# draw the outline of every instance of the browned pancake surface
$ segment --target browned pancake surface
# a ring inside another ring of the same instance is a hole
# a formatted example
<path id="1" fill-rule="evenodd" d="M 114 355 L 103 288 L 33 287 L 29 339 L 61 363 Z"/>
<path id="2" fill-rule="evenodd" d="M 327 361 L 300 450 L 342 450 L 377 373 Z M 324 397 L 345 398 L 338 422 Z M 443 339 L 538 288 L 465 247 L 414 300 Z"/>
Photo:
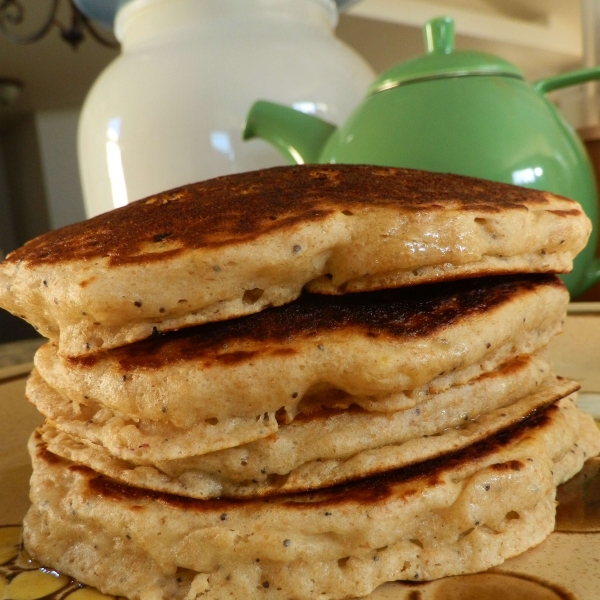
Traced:
<path id="1" fill-rule="evenodd" d="M 402 468 L 329 488 L 323 491 L 252 499 L 241 499 L 221 498 L 213 500 L 201 500 L 130 486 L 96 474 L 88 467 L 73 465 L 68 468 L 87 474 L 91 495 L 98 495 L 117 501 L 134 501 L 142 504 L 158 502 L 171 506 L 195 512 L 220 512 L 240 506 L 256 505 L 257 509 L 269 503 L 284 503 L 291 508 L 303 509 L 308 504 L 314 507 L 352 504 L 363 504 L 367 507 L 397 493 L 396 485 L 414 483 L 414 492 L 404 486 L 403 491 L 407 496 L 418 493 L 423 485 L 432 486 L 440 483 L 444 473 L 466 467 L 488 455 L 502 450 L 531 433 L 542 430 L 548 426 L 552 417 L 559 409 L 555 403 L 534 411 L 520 422 L 514 424 L 479 442 L 458 451 L 449 453 Z M 48 451 L 40 438 L 37 454 L 42 460 L 52 463 L 63 460 Z M 500 470 L 512 469 L 518 471 L 522 466 L 517 460 L 495 465 Z"/>
<path id="2" fill-rule="evenodd" d="M 478 448 L 447 456 L 446 461 L 423 463 L 421 469 L 397 471 L 386 478 L 380 477 L 311 494 L 289 494 L 265 500 L 188 501 L 163 493 L 146 492 L 110 481 L 69 461 L 48 457 L 39 438 L 31 437 L 29 448 L 33 458 L 32 507 L 25 520 L 24 541 L 30 555 L 43 564 L 99 588 L 112 596 L 171 598 L 198 597 L 216 600 L 228 597 L 309 600 L 320 597 L 336 600 L 364 596 L 385 581 L 435 579 L 451 574 L 483 571 L 541 542 L 551 531 L 554 523 L 556 486 L 580 469 L 586 457 L 598 453 L 600 437 L 592 419 L 578 411 L 572 396 L 558 402 L 556 408 L 527 414 L 521 422 Z"/>
<path id="3" fill-rule="evenodd" d="M 464 320 L 477 314 L 484 314 L 496 307 L 543 286 L 563 288 L 562 282 L 554 275 L 528 275 L 473 279 L 376 292 L 331 296 L 303 295 L 295 302 L 234 320 L 210 323 L 196 327 L 154 336 L 146 340 L 106 352 L 99 352 L 90 356 L 72 357 L 67 360 L 74 365 L 92 366 L 109 355 L 126 372 L 142 369 L 157 369 L 176 362 L 204 360 L 203 367 L 207 368 L 218 363 L 231 364 L 247 361 L 259 354 L 280 353 L 295 353 L 294 341 L 299 338 L 318 338 L 325 333 L 337 331 L 374 338 L 393 339 L 429 337 L 460 320 Z"/>
<path id="4" fill-rule="evenodd" d="M 29 265 L 61 263 L 73 260 L 91 260 L 108 257 L 110 265 L 143 264 L 164 260 L 191 249 L 210 248 L 253 241 L 278 230 L 291 229 L 298 224 L 320 220 L 337 211 L 363 211 L 371 207 L 401 207 L 403 211 L 438 212 L 451 208 L 500 213 L 508 209 L 526 211 L 536 206 L 550 206 L 544 192 L 455 175 L 431 173 L 414 170 L 354 165 L 311 165 L 307 166 L 281 167 L 218 178 L 179 188 L 144 199 L 86 221 L 43 235 L 11 254 L 7 260 L 11 262 L 26 261 Z M 564 217 L 580 215 L 582 210 L 574 201 L 572 209 L 550 211 Z M 158 252 L 147 251 L 153 245 L 162 247 Z"/>

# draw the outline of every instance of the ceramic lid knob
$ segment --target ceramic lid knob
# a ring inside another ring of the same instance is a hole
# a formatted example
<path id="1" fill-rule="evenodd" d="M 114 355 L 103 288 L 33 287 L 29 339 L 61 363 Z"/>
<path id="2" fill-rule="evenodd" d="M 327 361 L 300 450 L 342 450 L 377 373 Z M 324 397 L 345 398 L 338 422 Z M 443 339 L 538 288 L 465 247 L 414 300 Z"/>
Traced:
<path id="1" fill-rule="evenodd" d="M 428 54 L 435 53 L 450 54 L 454 48 L 454 19 L 447 17 L 442 17 L 428 21 L 424 28 L 425 47 Z"/>

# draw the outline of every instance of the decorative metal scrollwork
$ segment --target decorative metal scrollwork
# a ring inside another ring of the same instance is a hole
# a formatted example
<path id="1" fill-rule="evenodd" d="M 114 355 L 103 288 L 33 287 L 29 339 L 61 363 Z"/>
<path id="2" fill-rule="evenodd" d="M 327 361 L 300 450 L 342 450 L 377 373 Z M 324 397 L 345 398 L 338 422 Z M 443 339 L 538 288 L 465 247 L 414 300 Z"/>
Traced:
<path id="1" fill-rule="evenodd" d="M 57 27 L 63 40 L 76 49 L 88 34 L 102 45 L 113 48 L 118 48 L 118 43 L 102 35 L 90 21 L 87 16 L 80 11 L 71 0 L 66 0 L 70 10 L 70 20 L 68 24 L 64 24 L 58 19 L 57 15 L 61 0 L 50 0 L 48 13 L 42 23 L 37 25 L 33 31 L 24 34 L 18 31 L 26 19 L 26 10 L 23 4 L 23 0 L 0 0 L 0 32 L 15 43 L 26 44 L 38 41 L 45 37 L 53 27 Z"/>

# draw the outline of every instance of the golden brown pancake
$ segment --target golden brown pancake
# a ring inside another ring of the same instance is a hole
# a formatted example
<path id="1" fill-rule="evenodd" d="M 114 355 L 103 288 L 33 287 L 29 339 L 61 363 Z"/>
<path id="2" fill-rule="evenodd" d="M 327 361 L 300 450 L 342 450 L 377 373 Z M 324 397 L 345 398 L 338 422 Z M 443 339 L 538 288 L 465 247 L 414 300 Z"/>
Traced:
<path id="1" fill-rule="evenodd" d="M 8 256 L 0 265 L 0 305 L 32 323 L 44 335 L 57 342 L 62 355 L 81 355 L 130 343 L 158 332 L 240 316 L 294 300 L 305 285 L 314 291 L 336 293 L 357 290 L 362 291 L 489 274 L 521 272 L 565 272 L 571 269 L 573 256 L 584 247 L 591 230 L 590 222 L 576 202 L 544 192 L 454 175 L 358 165 L 316 165 L 276 168 L 218 178 L 159 194 L 86 221 L 41 236 Z"/>
<path id="2" fill-rule="evenodd" d="M 54 453 L 119 481 L 139 487 L 203 499 L 218 497 L 244 498 L 319 489 L 409 465 L 468 446 L 524 418 L 533 411 L 564 397 L 577 390 L 578 384 L 555 377 L 542 357 L 528 357 L 515 360 L 464 385 L 455 386 L 444 392 L 432 394 L 415 408 L 388 413 L 369 412 L 354 406 L 301 413 L 292 423 L 282 425 L 276 433 L 249 443 L 202 455 L 141 465 L 113 455 L 110 440 L 102 446 L 107 437 L 90 431 L 95 425 L 84 426 L 83 421 L 47 422 L 41 431 L 43 440 Z"/>
<path id="3" fill-rule="evenodd" d="M 279 422 L 291 421 L 317 396 L 325 407 L 336 401 L 338 391 L 351 397 L 346 401 L 368 411 L 387 412 L 417 407 L 427 396 L 467 382 L 522 354 L 530 354 L 545 346 L 561 327 L 569 295 L 560 280 L 551 274 L 474 279 L 370 293 L 335 296 L 302 296 L 296 302 L 235 320 L 208 324 L 85 357 L 62 358 L 51 343 L 39 349 L 34 360 L 41 377 L 67 401 L 46 402 L 47 392 L 36 393 L 31 380 L 28 395 L 62 431 L 103 444 L 115 456 L 141 464 L 184 458 L 235 446 L 274 434 Z"/>
<path id="4" fill-rule="evenodd" d="M 591 417 L 579 412 L 570 396 L 461 451 L 375 477 L 313 493 L 244 500 L 197 500 L 126 486 L 50 453 L 36 435 L 29 446 L 35 463 L 31 490 L 32 506 L 25 520 L 24 541 L 29 554 L 41 563 L 113 595 L 137 598 L 253 598 L 297 600 L 342 599 L 363 596 L 388 580 L 420 581 L 484 570 L 541 542 L 553 530 L 556 486 L 578 472 L 586 457 L 600 451 L 600 434 Z"/>

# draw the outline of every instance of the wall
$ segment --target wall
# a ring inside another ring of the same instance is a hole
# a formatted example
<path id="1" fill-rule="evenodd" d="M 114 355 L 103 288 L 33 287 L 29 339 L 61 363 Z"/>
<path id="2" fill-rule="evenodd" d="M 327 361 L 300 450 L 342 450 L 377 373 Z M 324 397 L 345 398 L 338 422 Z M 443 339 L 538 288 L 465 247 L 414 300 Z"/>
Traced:
<path id="1" fill-rule="evenodd" d="M 8 191 L 10 198 L 10 209 L 12 220 L 14 237 L 13 242 L 18 246 L 49 229 L 49 223 L 44 182 L 43 178 L 36 123 L 33 115 L 27 115 L 5 130 L 0 138 L 0 148 L 3 153 L 6 179 L 3 183 Z"/>
<path id="2" fill-rule="evenodd" d="M 77 129 L 79 110 L 42 111 L 24 117 L 0 134 L 0 247 L 5 253 L 40 234 L 84 219 L 85 215 L 77 161 Z"/>
<path id="3" fill-rule="evenodd" d="M 79 116 L 79 110 L 68 110 L 46 111 L 36 113 L 35 119 L 40 157 L 48 211 L 49 227 L 55 229 L 85 219 L 85 214 L 77 158 L 77 131 Z"/>
<path id="4" fill-rule="evenodd" d="M 8 252 L 16 247 L 13 218 L 10 202 L 10 195 L 8 187 L 4 158 L 4 154 L 0 145 L 0 260 Z"/>

